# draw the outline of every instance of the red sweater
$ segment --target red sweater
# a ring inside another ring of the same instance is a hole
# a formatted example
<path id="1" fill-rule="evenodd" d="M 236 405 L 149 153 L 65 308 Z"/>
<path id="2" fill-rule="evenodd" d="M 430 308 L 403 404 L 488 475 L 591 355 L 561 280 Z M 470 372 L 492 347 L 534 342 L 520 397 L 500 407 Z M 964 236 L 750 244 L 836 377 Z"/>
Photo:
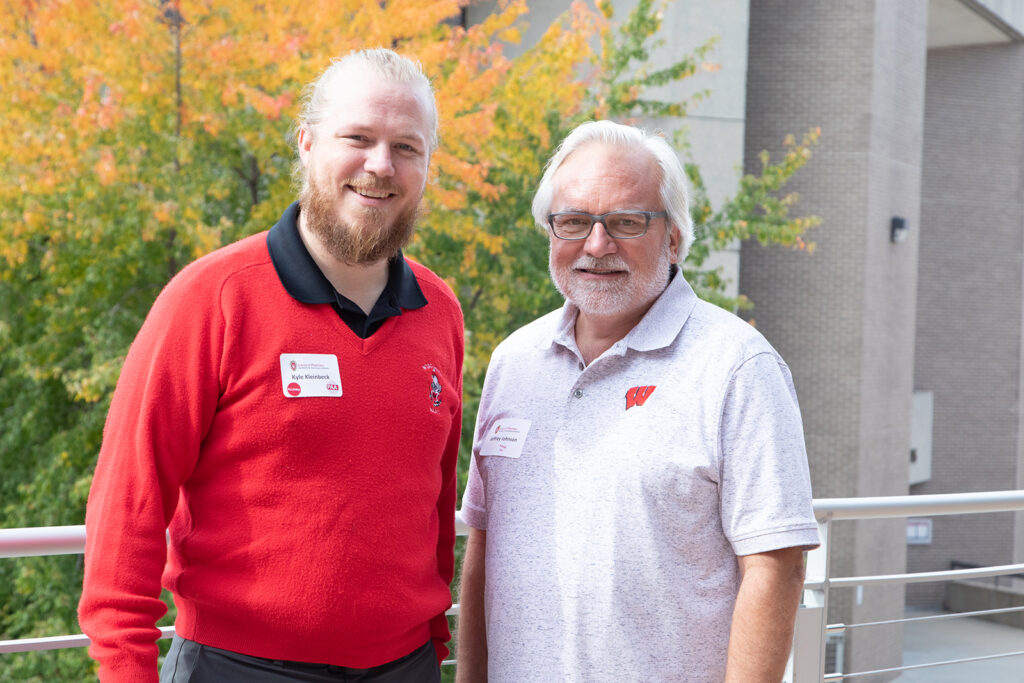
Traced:
<path id="1" fill-rule="evenodd" d="M 452 291 L 425 267 L 409 263 L 429 304 L 388 319 L 374 335 L 360 340 L 329 305 L 304 305 L 287 294 L 273 268 L 263 232 L 188 265 L 161 293 L 127 356 L 110 409 L 86 515 L 87 538 L 80 620 L 104 681 L 157 681 L 156 620 L 166 611 L 159 597 L 161 582 L 175 595 L 178 634 L 208 645 L 259 657 L 367 668 L 401 657 L 432 638 L 440 660 L 450 635 L 443 612 L 451 605 L 457 449 L 460 435 L 463 332 L 461 312 Z M 281 354 L 332 354 L 338 358 L 341 396 L 290 397 L 282 376 Z"/>

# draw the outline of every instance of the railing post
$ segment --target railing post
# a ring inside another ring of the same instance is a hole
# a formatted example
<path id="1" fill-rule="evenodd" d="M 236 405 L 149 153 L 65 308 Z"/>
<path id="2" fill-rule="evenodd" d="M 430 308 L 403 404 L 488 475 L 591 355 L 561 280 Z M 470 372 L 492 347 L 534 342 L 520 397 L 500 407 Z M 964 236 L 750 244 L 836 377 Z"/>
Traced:
<path id="1" fill-rule="evenodd" d="M 806 582 L 810 587 L 804 589 L 802 604 L 797 613 L 795 625 L 793 646 L 787 671 L 786 683 L 821 683 L 824 677 L 827 630 L 828 585 L 829 577 L 829 538 L 831 523 L 831 515 L 827 515 L 818 522 L 822 546 L 807 553 Z"/>

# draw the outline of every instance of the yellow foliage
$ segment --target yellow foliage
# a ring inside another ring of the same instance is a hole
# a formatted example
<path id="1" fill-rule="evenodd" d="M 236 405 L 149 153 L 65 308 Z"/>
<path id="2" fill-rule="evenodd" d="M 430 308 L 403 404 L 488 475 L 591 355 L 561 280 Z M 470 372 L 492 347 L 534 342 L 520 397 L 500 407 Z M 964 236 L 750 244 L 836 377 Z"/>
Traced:
<path id="1" fill-rule="evenodd" d="M 480 237 L 481 246 L 491 254 L 494 255 L 501 253 L 505 241 L 504 236 L 481 232 Z"/>
<path id="2" fill-rule="evenodd" d="M 112 150 L 107 149 L 103 149 L 100 155 L 100 159 L 95 163 L 94 170 L 100 184 L 104 186 L 109 185 L 115 181 L 117 177 L 117 169 Z"/>
<path id="3" fill-rule="evenodd" d="M 141 240 L 145 242 L 151 242 L 156 240 L 160 226 L 158 222 L 154 220 L 148 220 L 143 223 L 140 235 Z"/>
<path id="4" fill-rule="evenodd" d="M 514 65 L 503 54 L 499 40 L 517 42 L 521 36 L 520 18 L 529 11 L 525 0 L 507 1 L 482 23 L 465 30 L 441 23 L 461 11 L 458 0 L 393 0 L 387 3 L 326 0 L 276 0 L 261 4 L 262 12 L 240 11 L 224 0 L 183 0 L 161 4 L 140 0 L 40 0 L 31 4 L 5 3 L 0 8 L 0 22 L 9 28 L 0 47 L 0 79 L 12 103 L 0 140 L 14 156 L 7 166 L 20 168 L 22 194 L 57 192 L 82 173 L 94 173 L 102 187 L 126 180 L 115 158 L 124 164 L 125 154 L 105 149 L 96 157 L 105 135 L 133 118 L 145 117 L 153 132 L 191 140 L 201 133 L 210 136 L 239 135 L 255 153 L 279 144 L 279 132 L 266 129 L 236 129 L 227 112 L 248 105 L 267 123 L 294 116 L 298 92 L 332 57 L 358 47 L 390 44 L 420 59 L 435 83 L 446 152 L 435 155 L 441 174 L 457 181 L 433 198 L 443 206 L 459 206 L 451 192 L 471 192 L 492 200 L 500 190 L 486 181 L 495 163 L 517 162 L 515 144 L 501 144 L 494 126 L 494 111 L 504 107 L 521 131 L 530 131 L 545 146 L 550 143 L 542 118 L 548 105 L 569 112 L 582 100 L 583 85 L 574 82 L 578 66 L 594 59 L 585 35 L 603 20 L 582 2 L 572 3 L 569 33 L 554 24 L 537 48 Z M 177 171 L 190 162 L 187 149 L 177 150 Z M 499 150 L 510 158 L 492 157 Z"/>
<path id="5" fill-rule="evenodd" d="M 518 44 L 522 38 L 520 29 L 517 27 L 511 27 L 498 33 L 497 37 L 501 40 L 508 43 Z"/>
<path id="6" fill-rule="evenodd" d="M 163 224 L 169 224 L 176 218 L 175 213 L 175 205 L 173 201 L 166 201 L 158 204 L 154 209 L 152 214 L 158 223 Z"/>
<path id="7" fill-rule="evenodd" d="M 192 254 L 196 258 L 208 253 L 221 246 L 221 232 L 219 227 L 209 226 L 202 223 L 198 223 L 193 227 L 192 234 L 193 243 L 192 250 Z"/>
<path id="8" fill-rule="evenodd" d="M 555 136 L 582 114 L 600 70 L 593 38 L 608 28 L 609 8 L 576 0 L 565 16 L 545 31 L 538 44 L 510 60 L 503 45 L 521 41 L 527 0 L 503 0 L 481 24 L 462 28 L 445 21 L 458 16 L 465 0 L 263 0 L 258 8 L 225 0 L 17 0 L 0 4 L 0 86 L 4 93 L 0 167 L 0 278 L 8 281 L 15 266 L 37 263 L 54 285 L 33 304 L 51 309 L 75 296 L 97 306 L 94 311 L 68 303 L 65 325 L 81 334 L 86 320 L 104 320 L 110 309 L 131 305 L 121 298 L 153 290 L 153 280 L 171 275 L 189 260 L 238 237 L 271 226 L 295 195 L 286 168 L 294 152 L 286 138 L 304 87 L 336 57 L 358 48 L 388 46 L 419 60 L 434 85 L 441 125 L 441 146 L 434 154 L 425 200 L 430 213 L 410 251 L 427 260 L 444 257 L 446 282 L 461 296 L 485 289 L 480 282 L 516 256 L 516 230 L 532 230 L 528 209 L 522 211 L 523 179 L 537 179 Z M 40 370 L 60 379 L 78 401 L 97 402 L 108 395 L 121 359 L 69 360 L 58 355 Z M 477 328 L 467 359 L 468 372 L 481 372 L 499 333 Z M 517 313 L 512 295 L 498 291 L 479 298 L 494 312 Z M 508 205 L 523 213 L 495 219 L 484 208 Z"/>
<path id="9" fill-rule="evenodd" d="M 62 379 L 69 392 L 78 400 L 88 402 L 95 402 L 108 395 L 116 382 L 124 359 L 123 355 L 93 364 L 90 368 L 70 371 L 63 374 Z"/>

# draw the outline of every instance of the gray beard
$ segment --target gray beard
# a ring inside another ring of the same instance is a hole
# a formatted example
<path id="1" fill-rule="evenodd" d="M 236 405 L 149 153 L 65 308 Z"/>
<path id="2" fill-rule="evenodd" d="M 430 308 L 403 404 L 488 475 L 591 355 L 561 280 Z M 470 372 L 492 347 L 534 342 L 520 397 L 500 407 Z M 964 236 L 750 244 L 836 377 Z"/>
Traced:
<path id="1" fill-rule="evenodd" d="M 371 208 L 365 210 L 359 224 L 353 225 L 340 219 L 335 208 L 337 193 L 328 190 L 310 177 L 300 197 L 301 214 L 305 225 L 332 257 L 343 263 L 354 265 L 366 265 L 393 258 L 412 238 L 419 215 L 419 205 L 415 205 L 398 216 L 392 224 L 386 225 L 383 211 Z"/>
<path id="2" fill-rule="evenodd" d="M 670 266 L 670 248 L 667 240 L 653 267 L 646 272 L 632 271 L 628 282 L 623 284 L 603 283 L 583 283 L 571 272 L 574 266 L 581 265 L 585 267 L 610 266 L 622 263 L 618 257 L 599 259 L 581 257 L 568 267 L 557 267 L 549 257 L 549 272 L 556 289 L 585 315 L 619 315 L 644 306 L 650 306 L 661 294 L 667 286 Z"/>

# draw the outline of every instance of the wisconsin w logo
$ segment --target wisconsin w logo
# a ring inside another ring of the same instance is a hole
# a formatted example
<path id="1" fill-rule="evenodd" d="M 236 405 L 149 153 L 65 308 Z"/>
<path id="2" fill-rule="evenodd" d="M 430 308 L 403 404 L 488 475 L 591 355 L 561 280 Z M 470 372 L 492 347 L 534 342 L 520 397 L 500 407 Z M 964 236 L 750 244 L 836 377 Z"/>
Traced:
<path id="1" fill-rule="evenodd" d="M 628 389 L 625 395 L 626 401 L 626 410 L 635 406 L 642 406 L 650 395 L 654 392 L 656 386 L 638 386 Z"/>

